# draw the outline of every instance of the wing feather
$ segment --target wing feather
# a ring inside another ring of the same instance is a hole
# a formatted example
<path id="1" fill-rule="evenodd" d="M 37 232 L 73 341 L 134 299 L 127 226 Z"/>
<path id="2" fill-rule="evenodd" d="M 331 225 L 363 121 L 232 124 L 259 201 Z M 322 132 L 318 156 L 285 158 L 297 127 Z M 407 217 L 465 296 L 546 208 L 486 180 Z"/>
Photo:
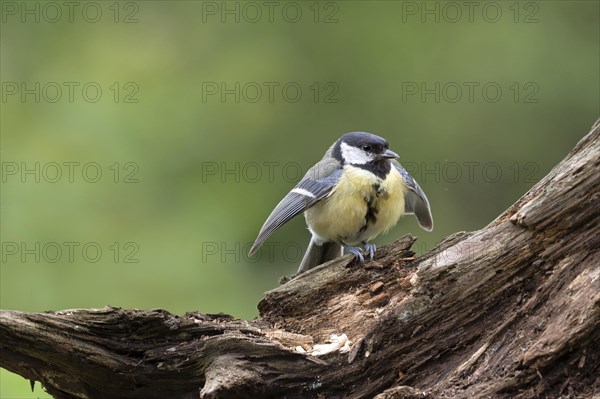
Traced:
<path id="1" fill-rule="evenodd" d="M 405 214 L 414 214 L 422 228 L 428 231 L 433 230 L 433 221 L 429 202 L 426 195 L 418 184 L 398 162 L 394 161 L 393 164 L 401 175 L 408 189 L 405 194 Z"/>
<path id="2" fill-rule="evenodd" d="M 267 219 L 261 229 L 249 253 L 250 256 L 255 253 L 267 238 L 275 231 L 295 216 L 304 211 L 328 195 L 338 181 L 341 174 L 342 170 L 338 162 L 333 159 L 324 159 L 311 168 L 304 177 L 278 204 Z"/>

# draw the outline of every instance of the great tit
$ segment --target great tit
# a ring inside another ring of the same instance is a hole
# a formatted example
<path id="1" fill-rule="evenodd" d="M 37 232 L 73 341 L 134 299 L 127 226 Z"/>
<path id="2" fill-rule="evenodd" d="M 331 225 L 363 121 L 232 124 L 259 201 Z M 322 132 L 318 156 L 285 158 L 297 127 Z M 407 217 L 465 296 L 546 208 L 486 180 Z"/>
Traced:
<path id="1" fill-rule="evenodd" d="M 364 132 L 352 132 L 344 135 L 329 148 L 322 159 L 308 171 L 304 177 L 278 204 L 264 223 L 249 253 L 251 257 L 273 232 L 299 213 L 303 212 L 312 238 L 297 272 L 301 273 L 325 262 L 341 256 L 344 248 L 362 263 L 366 254 L 372 260 L 377 247 L 369 241 L 393 227 L 403 214 L 414 214 L 422 228 L 430 232 L 434 228 L 429 202 L 425 194 L 416 182 L 396 160 L 399 156 L 389 149 L 388 141 L 378 136 Z M 364 248 L 364 253 L 358 245 Z"/>

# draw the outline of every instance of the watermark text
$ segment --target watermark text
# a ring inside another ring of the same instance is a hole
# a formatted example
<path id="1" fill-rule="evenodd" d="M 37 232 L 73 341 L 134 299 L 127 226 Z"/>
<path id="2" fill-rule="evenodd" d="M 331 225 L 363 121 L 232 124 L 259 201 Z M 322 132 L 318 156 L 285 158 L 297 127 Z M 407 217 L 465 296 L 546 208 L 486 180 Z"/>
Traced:
<path id="1" fill-rule="evenodd" d="M 10 262 L 27 263 L 73 263 L 77 262 L 96 263 L 104 259 L 116 263 L 138 263 L 139 259 L 137 258 L 140 248 L 138 244 L 132 241 L 121 243 L 117 242 L 107 243 L 101 243 L 93 241 L 82 242 L 78 241 L 48 242 L 3 241 L 1 244 L 1 255 L 2 263 Z"/>
<path id="2" fill-rule="evenodd" d="M 478 102 L 493 103 L 497 103 L 504 99 L 516 103 L 539 103 L 539 96 L 540 88 L 537 83 L 530 81 L 522 83 L 520 82 L 513 82 L 509 84 L 502 84 L 498 82 L 491 81 L 485 82 L 469 81 L 457 82 L 453 81 L 449 82 L 434 82 L 416 81 L 408 82 L 406 81 L 401 83 L 401 99 L 403 103 L 413 102 L 430 103 L 473 103 Z"/>
<path id="3" fill-rule="evenodd" d="M 25 183 L 55 183 L 64 182 L 73 183 L 77 182 L 96 183 L 102 181 L 111 181 L 115 183 L 138 183 L 139 179 L 137 175 L 140 169 L 136 162 L 115 162 L 111 164 L 102 164 L 98 162 L 81 162 L 77 161 L 49 162 L 16 162 L 6 161 L 1 163 L 0 171 L 2 183 L 14 182 Z"/>
<path id="4" fill-rule="evenodd" d="M 495 23 L 506 21 L 529 24 L 539 22 L 540 7 L 537 2 L 527 1 L 492 1 L 488 2 L 474 1 L 401 1 L 401 19 L 402 23 L 418 22 L 423 23 L 459 23 L 463 22 L 472 23 L 476 22 Z"/>
<path id="5" fill-rule="evenodd" d="M 256 23 L 263 22 L 274 23 L 278 22 L 293 23 L 298 23 L 302 21 L 309 21 L 315 23 L 331 24 L 339 22 L 340 7 L 338 2 L 330 1 L 316 1 L 312 2 L 304 1 L 227 1 L 202 1 L 202 22 L 205 23 L 215 22 L 220 23 Z"/>
<path id="6" fill-rule="evenodd" d="M 338 103 L 340 87 L 336 82 L 313 82 L 306 84 L 290 81 L 286 82 L 268 81 L 256 82 L 258 81 L 244 82 L 238 82 L 210 81 L 201 83 L 202 103 L 212 102 L 223 103 L 273 103 L 278 102 L 297 103 L 303 100 L 318 103 Z"/>
<path id="7" fill-rule="evenodd" d="M 95 24 L 104 21 L 110 21 L 116 23 L 138 23 L 139 3 L 131 1 L 84 1 L 0 1 L 1 19 L 2 23 L 18 22 L 23 23 L 68 23 L 83 22 Z"/>
<path id="8" fill-rule="evenodd" d="M 73 103 L 78 102 L 97 103 L 102 100 L 111 101 L 115 103 L 139 103 L 138 95 L 140 90 L 139 85 L 135 82 L 115 82 L 104 85 L 97 82 L 87 82 L 67 81 L 59 82 L 55 81 L 45 82 L 3 81 L 1 84 L 1 103 L 15 102 L 28 103 L 26 102 L 43 103 Z"/>

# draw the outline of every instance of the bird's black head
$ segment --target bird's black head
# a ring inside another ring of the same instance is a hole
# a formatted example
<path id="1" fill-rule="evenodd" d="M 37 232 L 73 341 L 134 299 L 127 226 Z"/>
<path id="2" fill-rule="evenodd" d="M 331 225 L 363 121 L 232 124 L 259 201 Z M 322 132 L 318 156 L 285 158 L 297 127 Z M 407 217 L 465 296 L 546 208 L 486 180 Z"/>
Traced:
<path id="1" fill-rule="evenodd" d="M 388 142 L 384 139 L 378 136 L 365 132 L 352 132 L 344 135 L 336 142 L 333 152 L 333 156 L 343 164 L 349 164 L 357 166 L 379 164 L 389 164 L 389 159 L 398 158 L 397 154 L 389 150 Z"/>

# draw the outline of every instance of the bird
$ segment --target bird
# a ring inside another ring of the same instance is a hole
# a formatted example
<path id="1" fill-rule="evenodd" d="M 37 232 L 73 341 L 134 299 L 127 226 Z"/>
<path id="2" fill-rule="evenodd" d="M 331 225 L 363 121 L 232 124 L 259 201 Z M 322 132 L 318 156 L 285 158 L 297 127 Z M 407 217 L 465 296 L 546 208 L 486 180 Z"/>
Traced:
<path id="1" fill-rule="evenodd" d="M 309 170 L 298 184 L 278 203 L 264 223 L 249 252 L 249 256 L 253 255 L 270 235 L 298 214 L 304 212 L 306 223 L 311 234 L 311 240 L 299 266 L 297 274 L 305 272 L 323 263 L 343 255 L 344 248 L 360 263 L 365 262 L 365 256 L 372 260 L 376 253 L 376 245 L 369 242 L 379 235 L 387 233 L 404 214 L 413 214 L 422 228 L 427 231 L 433 230 L 433 219 L 428 198 L 418 184 L 398 162 L 399 155 L 389 149 L 388 140 L 368 132 L 351 132 L 343 135 L 330 146 L 322 159 Z"/>

